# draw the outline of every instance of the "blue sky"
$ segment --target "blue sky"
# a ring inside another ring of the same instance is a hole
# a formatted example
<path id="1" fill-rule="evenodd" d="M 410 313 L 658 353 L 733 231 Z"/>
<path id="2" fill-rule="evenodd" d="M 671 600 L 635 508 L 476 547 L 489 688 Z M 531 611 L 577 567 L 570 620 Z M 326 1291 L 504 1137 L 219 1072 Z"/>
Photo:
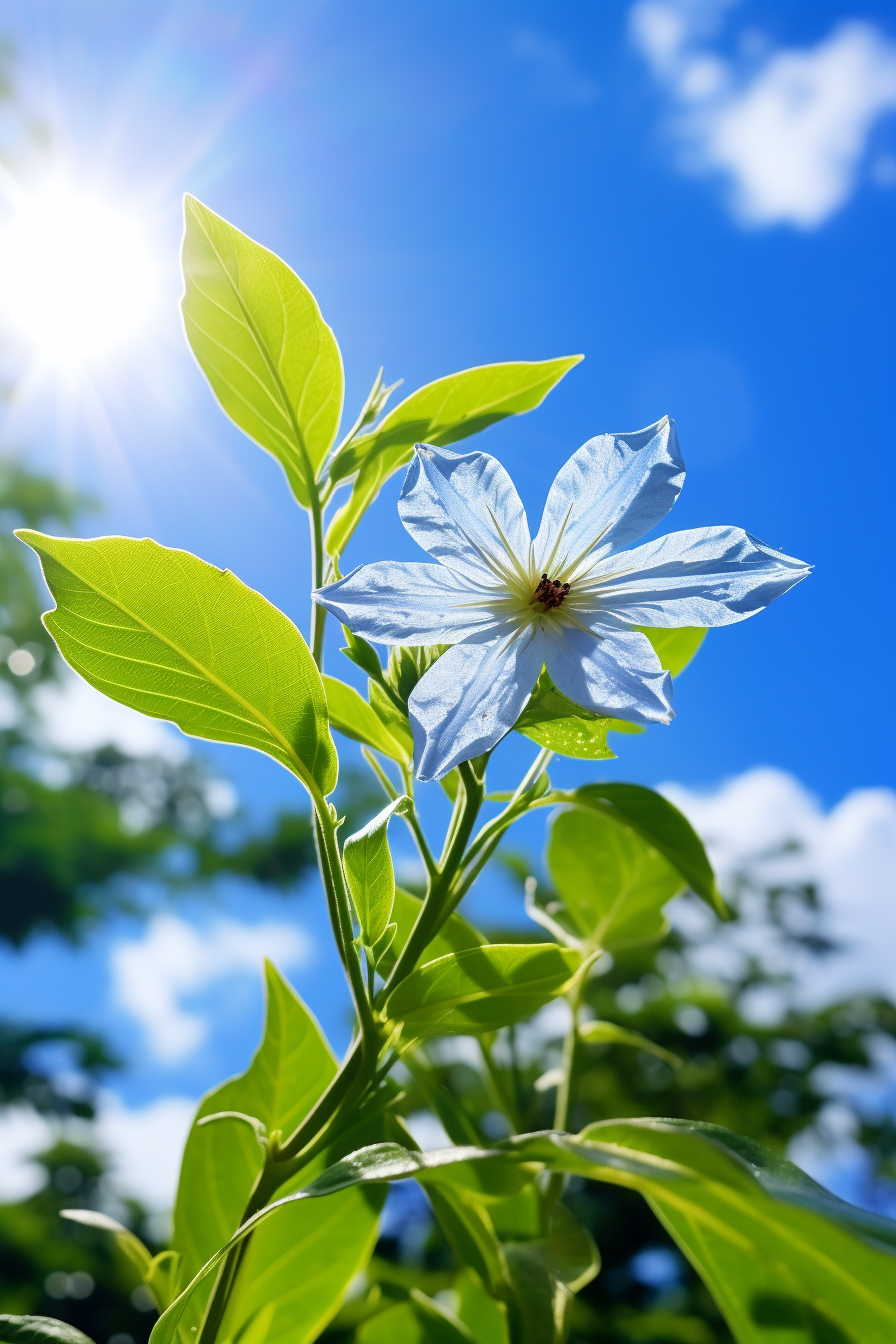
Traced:
<path id="1" fill-rule="evenodd" d="M 158 315 L 145 335 L 96 372 L 89 396 L 39 381 L 11 410 L 0 441 L 101 494 L 105 510 L 84 532 L 149 533 L 232 569 L 307 627 L 307 532 L 275 465 L 222 418 L 182 342 L 176 305 L 180 194 L 186 189 L 286 258 L 313 289 L 342 346 L 352 416 L 380 364 L 409 389 L 470 364 L 582 352 L 586 357 L 538 412 L 492 429 L 478 441 L 507 464 L 535 521 L 557 467 L 595 432 L 641 427 L 667 413 L 676 418 L 689 477 L 670 526 L 734 523 L 816 566 L 813 576 L 761 617 L 713 634 L 678 688 L 674 726 L 620 741 L 620 758 L 599 775 L 709 788 L 758 764 L 789 771 L 830 805 L 852 789 L 892 782 L 893 453 L 890 441 L 896 181 L 896 29 L 890 4 L 796 3 L 431 3 L 173 4 L 41 3 L 0 6 L 0 28 L 16 39 L 24 98 L 53 125 L 60 152 L 85 179 L 142 213 L 159 255 Z M 76 955 L 43 944 L 5 969 L 0 999 L 34 1015 L 71 1013 L 88 970 L 98 989 L 84 1012 L 117 1032 L 137 1060 L 125 1086 L 135 1101 L 209 1081 L 242 1062 L 255 1025 L 175 1071 L 144 1057 L 133 1024 L 113 1016 L 106 979 L 110 945 L 141 932 L 117 927 Z M 216 747 L 209 754 L 260 816 L 295 796 L 289 777 L 263 759 Z M 418 557 L 395 515 L 396 478 L 360 528 L 345 561 Z M 188 913 L 198 925 L 214 917 L 318 923 L 308 900 L 289 908 L 234 889 Z M 776 97 L 796 78 L 812 104 L 800 126 L 775 121 Z M 521 738 L 504 747 L 494 773 L 509 781 L 532 754 Z M 57 1002 L 38 1004 L 31 973 L 63 966 Z M 310 999 L 337 1024 L 323 991 L 326 962 L 306 961 Z M 558 779 L 594 777 L 594 766 L 560 765 Z M 204 998 L 244 994 L 236 978 Z"/>

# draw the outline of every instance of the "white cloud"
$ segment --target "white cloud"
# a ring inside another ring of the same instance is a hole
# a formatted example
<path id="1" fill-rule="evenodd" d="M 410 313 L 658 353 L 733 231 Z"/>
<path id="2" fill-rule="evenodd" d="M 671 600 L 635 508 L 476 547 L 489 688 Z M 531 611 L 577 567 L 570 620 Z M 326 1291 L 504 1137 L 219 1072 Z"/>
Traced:
<path id="1" fill-rule="evenodd" d="M 630 34 L 657 79 L 666 87 L 677 111 L 673 128 L 681 149 L 680 167 L 693 174 L 721 176 L 728 184 L 731 209 L 743 224 L 756 227 L 785 223 L 806 230 L 820 225 L 845 204 L 856 189 L 872 126 L 896 106 L 896 45 L 872 24 L 854 21 L 842 23 L 813 48 L 767 51 L 759 34 L 743 34 L 742 51 L 763 53 L 759 59 L 725 60 L 706 46 L 730 4 L 717 0 L 641 0 L 630 9 Z M 869 174 L 881 185 L 888 185 L 887 171 L 872 165 Z"/>
<path id="2" fill-rule="evenodd" d="M 31 1159 L 63 1136 L 74 1142 L 99 1149 L 107 1161 L 110 1187 L 116 1194 L 137 1197 L 149 1211 L 164 1212 L 173 1206 L 182 1151 L 197 1101 L 179 1096 L 160 1097 L 142 1108 L 130 1109 L 113 1093 L 101 1094 L 95 1126 L 79 1121 L 51 1122 L 25 1106 L 13 1106 L 0 1111 L 0 1202 L 22 1201 L 42 1187 L 46 1173 Z"/>
<path id="3" fill-rule="evenodd" d="M 696 962 L 709 972 L 736 969 L 745 953 L 756 953 L 771 970 L 796 977 L 790 998 L 809 1007 L 820 1006 L 852 993 L 882 993 L 896 999 L 896 795 L 886 788 L 854 790 L 828 813 L 796 779 L 781 771 L 761 767 L 737 777 L 712 794 L 700 794 L 672 784 L 662 789 L 688 816 L 705 841 L 724 890 L 745 870 L 761 885 L 816 884 L 821 906 L 818 928 L 839 950 L 820 958 L 783 941 L 760 915 L 760 903 L 746 898 L 747 920 L 742 924 L 722 926 L 708 936 Z M 693 903 L 684 903 L 674 915 L 695 929 L 703 918 Z M 784 1000 L 771 994 L 764 1005 L 772 1017 Z M 764 1006 L 757 1002 L 757 1017 Z"/>
<path id="4" fill-rule="evenodd" d="M 35 708 L 41 721 L 41 730 L 47 745 L 62 751 L 80 752 L 111 744 L 128 754 L 136 756 L 159 755 L 175 764 L 183 761 L 188 753 L 186 741 L 176 730 L 162 721 L 141 714 L 103 695 L 74 673 L 66 673 L 59 683 L 45 683 L 34 691 Z"/>
<path id="5" fill-rule="evenodd" d="M 205 929 L 198 929 L 173 914 L 158 914 L 150 922 L 142 938 L 116 942 L 110 954 L 114 1000 L 144 1028 L 150 1049 L 160 1059 L 171 1064 L 186 1058 L 202 1044 L 208 1034 L 209 1022 L 199 1011 L 185 1009 L 183 1000 L 210 987 L 214 982 L 238 974 L 257 973 L 265 956 L 282 967 L 308 960 L 312 950 L 307 934 L 293 925 L 271 922 L 253 925 L 222 919 Z"/>

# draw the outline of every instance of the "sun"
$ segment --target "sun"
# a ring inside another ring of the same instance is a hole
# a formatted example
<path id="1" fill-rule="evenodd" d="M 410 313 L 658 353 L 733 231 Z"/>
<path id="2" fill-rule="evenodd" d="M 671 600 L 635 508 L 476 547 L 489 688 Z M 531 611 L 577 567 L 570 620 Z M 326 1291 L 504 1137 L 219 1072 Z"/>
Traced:
<path id="1" fill-rule="evenodd" d="M 105 362 L 131 343 L 146 327 L 158 295 L 158 272 L 150 241 L 140 217 L 112 200 L 59 177 L 29 192 L 19 188 L 7 193 L 7 207 L 0 225 L 0 323 L 12 340 L 26 348 L 31 356 L 68 374 Z"/>

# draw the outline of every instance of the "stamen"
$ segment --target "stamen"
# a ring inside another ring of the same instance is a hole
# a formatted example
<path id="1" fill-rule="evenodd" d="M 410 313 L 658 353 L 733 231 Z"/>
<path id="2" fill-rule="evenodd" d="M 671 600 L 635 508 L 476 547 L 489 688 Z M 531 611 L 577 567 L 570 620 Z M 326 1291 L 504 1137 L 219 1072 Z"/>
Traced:
<path id="1" fill-rule="evenodd" d="M 548 574 L 544 572 L 531 600 L 541 605 L 544 612 L 559 608 L 570 591 L 570 582 L 561 583 L 548 578 Z"/>

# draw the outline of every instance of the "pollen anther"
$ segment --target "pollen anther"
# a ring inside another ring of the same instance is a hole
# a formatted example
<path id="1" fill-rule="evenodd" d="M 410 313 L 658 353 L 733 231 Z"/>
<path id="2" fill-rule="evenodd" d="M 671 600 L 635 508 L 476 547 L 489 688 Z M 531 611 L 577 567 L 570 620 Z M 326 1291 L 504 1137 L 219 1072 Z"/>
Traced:
<path id="1" fill-rule="evenodd" d="M 570 582 L 561 583 L 550 579 L 547 573 L 543 573 L 533 595 L 533 601 L 540 604 L 543 611 L 547 611 L 559 608 L 570 591 Z"/>

